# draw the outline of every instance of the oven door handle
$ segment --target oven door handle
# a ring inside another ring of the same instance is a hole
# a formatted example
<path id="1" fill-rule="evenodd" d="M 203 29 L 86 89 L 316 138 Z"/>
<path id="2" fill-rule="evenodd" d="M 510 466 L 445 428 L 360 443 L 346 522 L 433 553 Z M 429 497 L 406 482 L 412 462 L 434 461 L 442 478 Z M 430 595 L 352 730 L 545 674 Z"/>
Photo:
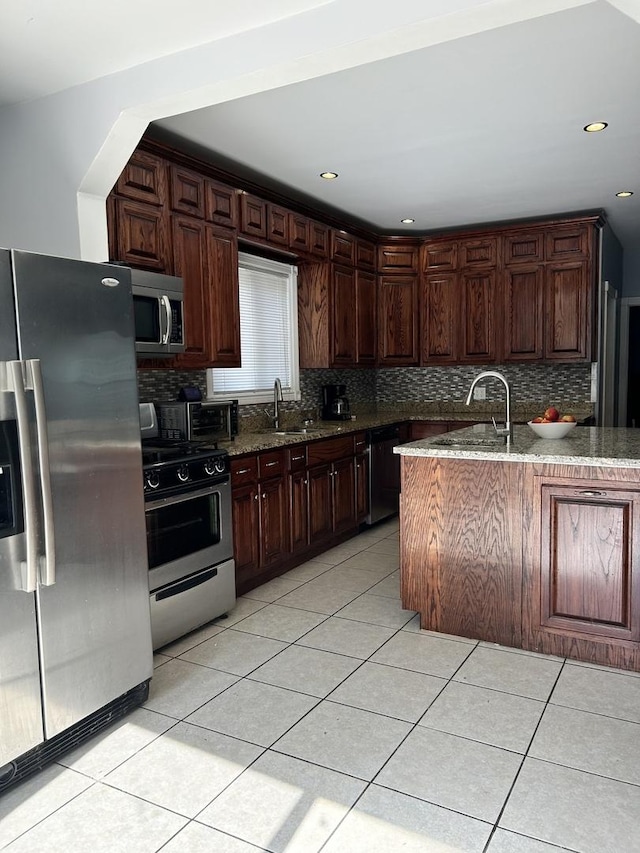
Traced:
<path id="1" fill-rule="evenodd" d="M 223 483 L 219 483 L 206 488 L 201 489 L 163 498 L 145 503 L 145 511 L 152 510 L 170 505 L 186 502 L 197 498 L 204 497 L 229 490 L 229 483 L 228 480 Z"/>

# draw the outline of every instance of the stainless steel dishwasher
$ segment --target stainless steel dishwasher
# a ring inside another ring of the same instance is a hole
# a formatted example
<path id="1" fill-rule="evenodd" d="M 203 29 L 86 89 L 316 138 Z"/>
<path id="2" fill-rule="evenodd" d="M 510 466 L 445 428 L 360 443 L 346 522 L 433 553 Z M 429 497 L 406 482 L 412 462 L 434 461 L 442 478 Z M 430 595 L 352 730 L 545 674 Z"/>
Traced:
<path id="1" fill-rule="evenodd" d="M 366 435 L 368 452 L 369 468 L 369 512 L 366 518 L 366 523 L 371 525 L 387 517 L 398 513 L 399 509 L 400 479 L 400 457 L 393 453 L 393 448 L 400 443 L 400 430 L 397 424 L 369 429 Z"/>

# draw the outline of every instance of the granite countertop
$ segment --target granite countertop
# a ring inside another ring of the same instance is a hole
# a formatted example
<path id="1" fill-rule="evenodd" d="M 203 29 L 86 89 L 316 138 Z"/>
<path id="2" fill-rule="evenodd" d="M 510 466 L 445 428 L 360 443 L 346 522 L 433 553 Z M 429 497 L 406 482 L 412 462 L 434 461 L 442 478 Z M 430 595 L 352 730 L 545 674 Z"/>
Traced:
<path id="1" fill-rule="evenodd" d="M 444 437 L 436 437 L 412 442 L 395 447 L 394 452 L 401 455 L 486 460 L 560 464 L 628 468 L 640 468 L 640 429 L 577 426 L 565 438 L 552 440 L 540 438 L 527 426 L 514 426 L 513 442 L 508 447 L 502 440 L 497 444 L 493 425 L 480 424 L 472 427 L 447 433 L 445 440 L 452 442 L 458 439 L 465 446 L 449 447 L 438 445 Z"/>
<path id="2" fill-rule="evenodd" d="M 492 414 L 499 418 L 503 415 L 503 404 L 494 402 L 474 403 L 468 407 L 461 403 L 432 401 L 419 404 L 397 406 L 393 410 L 358 413 L 352 421 L 315 421 L 311 426 L 314 431 L 304 434 L 276 435 L 273 430 L 241 426 L 240 434 L 231 442 L 220 442 L 220 446 L 227 450 L 230 456 L 235 456 L 288 446 L 362 431 L 376 427 L 415 420 L 439 422 L 471 421 L 479 423 L 490 422 Z M 528 402 L 513 406 L 513 420 L 527 421 L 544 410 L 544 404 Z M 584 404 L 567 403 L 561 404 L 561 411 L 572 411 L 578 419 L 586 418 L 592 415 L 592 409 Z M 299 424 L 285 421 L 285 429 Z"/>

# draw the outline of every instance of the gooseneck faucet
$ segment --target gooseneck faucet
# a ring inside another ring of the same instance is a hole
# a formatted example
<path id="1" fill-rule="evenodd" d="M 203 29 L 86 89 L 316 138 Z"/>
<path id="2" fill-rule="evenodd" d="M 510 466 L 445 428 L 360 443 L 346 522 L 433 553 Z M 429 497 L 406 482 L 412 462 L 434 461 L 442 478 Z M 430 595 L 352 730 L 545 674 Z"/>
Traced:
<path id="1" fill-rule="evenodd" d="M 274 384 L 273 418 L 274 427 L 276 430 L 280 428 L 279 419 L 279 403 L 283 401 L 283 396 L 280 378 L 276 378 Z"/>
<path id="2" fill-rule="evenodd" d="M 504 428 L 498 428 L 495 419 L 491 418 L 497 435 L 505 437 L 508 444 L 512 438 L 511 407 L 511 390 L 509 384 L 504 375 L 496 371 L 491 370 L 482 372 L 475 377 L 471 385 L 466 401 L 467 407 L 471 403 L 474 389 L 480 380 L 488 378 L 495 378 L 502 382 L 505 388 L 506 394 L 506 411 L 505 424 Z"/>

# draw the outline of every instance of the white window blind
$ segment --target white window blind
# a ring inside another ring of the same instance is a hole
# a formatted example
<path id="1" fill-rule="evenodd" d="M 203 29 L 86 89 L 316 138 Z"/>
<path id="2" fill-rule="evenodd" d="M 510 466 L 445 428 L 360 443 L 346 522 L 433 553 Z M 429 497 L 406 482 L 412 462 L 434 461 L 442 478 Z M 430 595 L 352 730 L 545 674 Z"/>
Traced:
<path id="1" fill-rule="evenodd" d="M 280 378 L 285 399 L 293 399 L 299 396 L 297 333 L 297 269 L 289 265 L 241 253 L 239 257 L 239 288 L 241 351 L 242 367 L 236 368 L 212 369 L 210 396 L 238 397 L 248 402 L 272 396 L 275 377 Z"/>

